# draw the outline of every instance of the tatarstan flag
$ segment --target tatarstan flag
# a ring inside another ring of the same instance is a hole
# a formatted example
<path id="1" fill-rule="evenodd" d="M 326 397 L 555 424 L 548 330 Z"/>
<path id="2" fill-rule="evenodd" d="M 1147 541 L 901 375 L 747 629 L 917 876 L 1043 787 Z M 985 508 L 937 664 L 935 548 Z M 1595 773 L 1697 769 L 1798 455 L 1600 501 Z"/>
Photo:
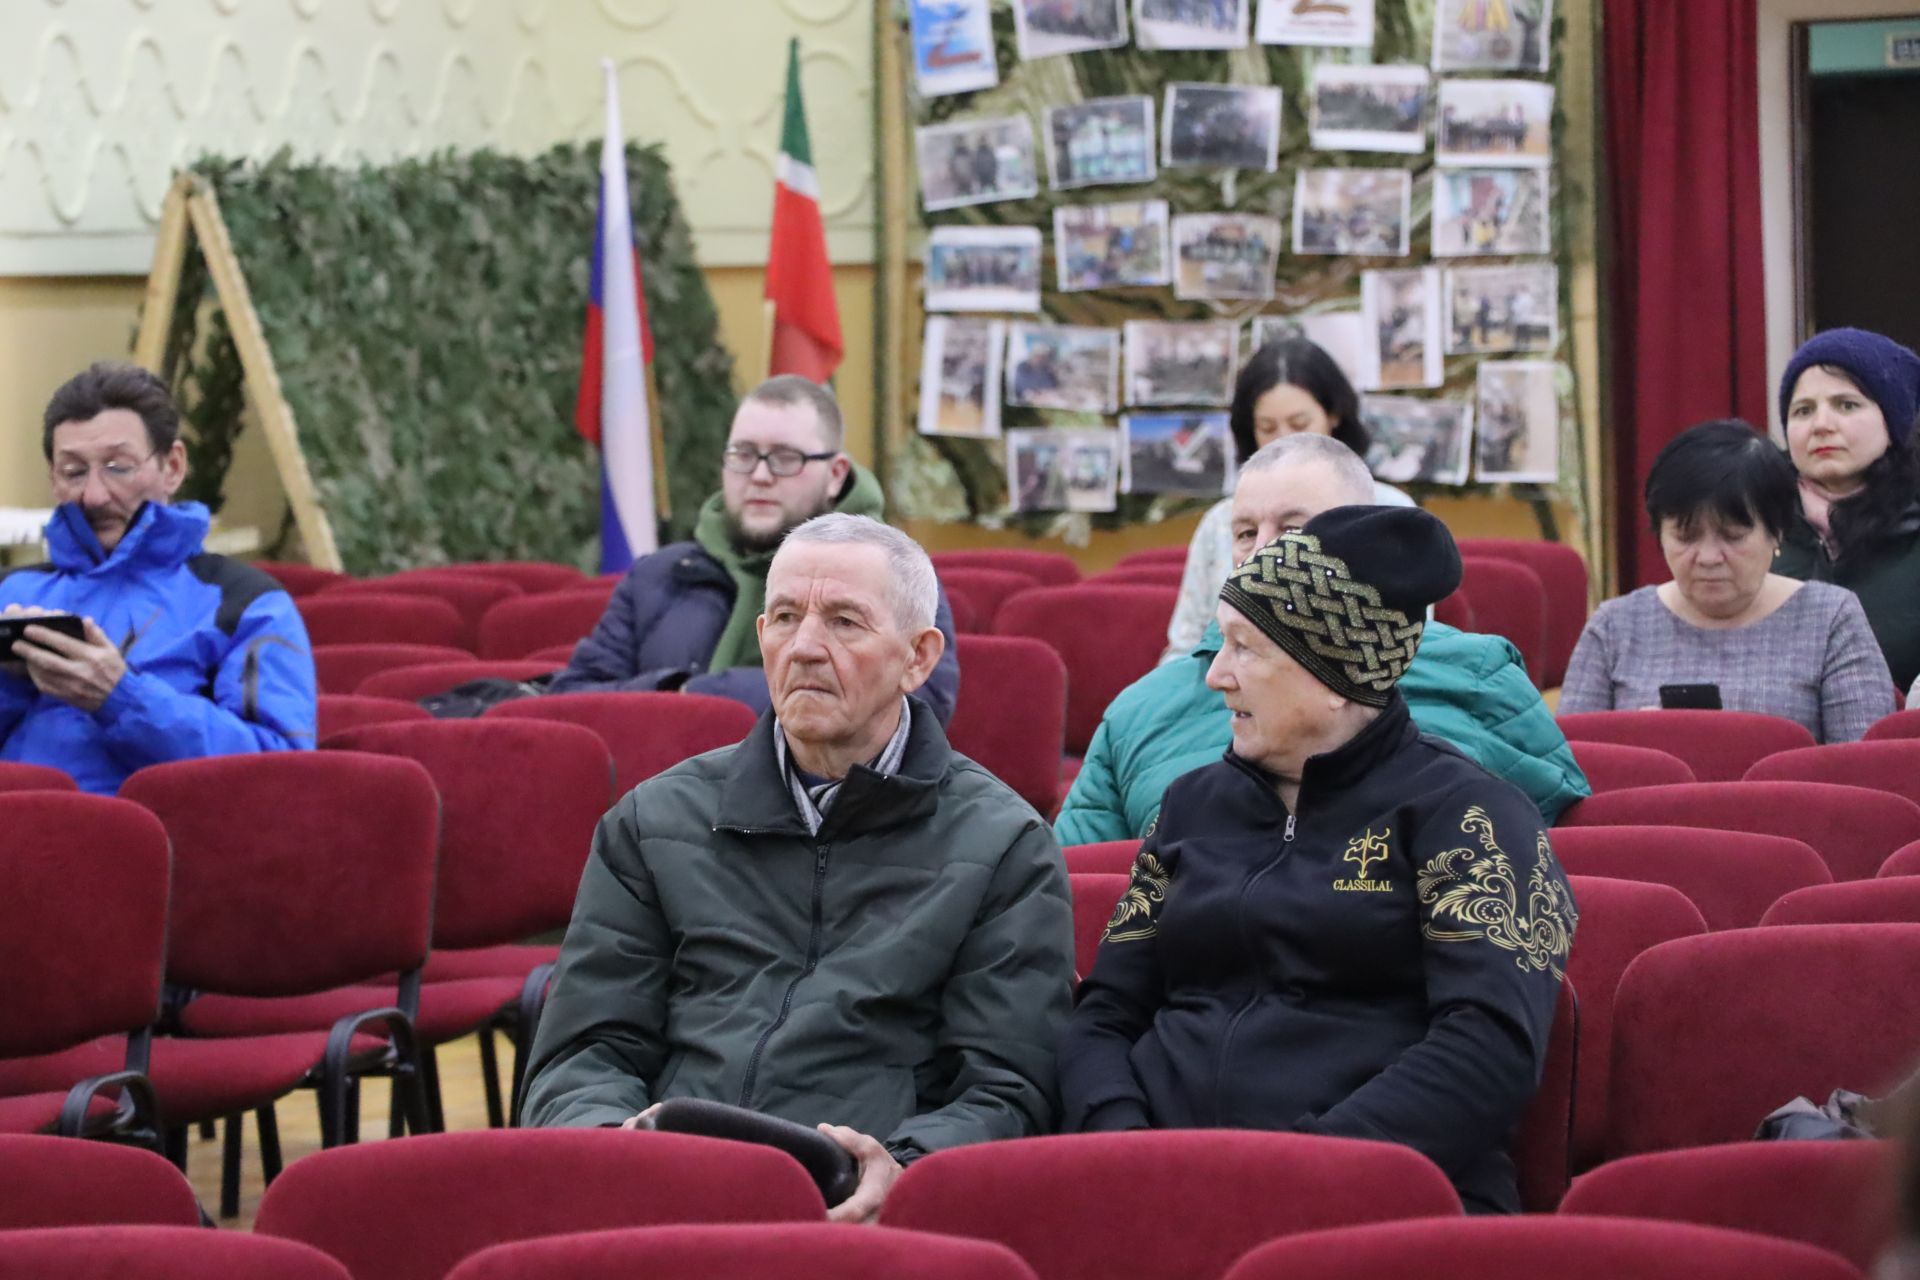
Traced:
<path id="1" fill-rule="evenodd" d="M 800 86 L 798 40 L 790 43 L 785 105 L 766 278 L 766 298 L 773 314 L 768 375 L 793 373 L 824 384 L 840 363 L 844 350 Z"/>

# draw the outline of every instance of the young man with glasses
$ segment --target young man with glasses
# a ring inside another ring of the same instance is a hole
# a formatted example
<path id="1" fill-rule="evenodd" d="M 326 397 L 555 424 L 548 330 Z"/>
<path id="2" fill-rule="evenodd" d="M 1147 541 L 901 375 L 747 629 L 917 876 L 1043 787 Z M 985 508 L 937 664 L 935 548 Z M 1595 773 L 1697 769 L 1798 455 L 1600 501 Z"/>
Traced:
<path id="1" fill-rule="evenodd" d="M 32 625 L 0 660 L 0 759 L 50 765 L 67 771 L 84 790 L 112 794 L 128 774 L 146 765 L 202 756 L 314 747 L 316 681 L 308 639 L 289 595 L 266 574 L 203 549 L 210 516 L 201 503 L 169 504 L 187 474 L 187 458 L 170 392 L 156 376 L 134 366 L 100 362 L 57 389 L 43 416 L 43 443 L 56 510 L 45 532 L 50 560 L 0 575 L 0 616 L 79 614 L 85 619 L 82 639 Z"/>
<path id="2" fill-rule="evenodd" d="M 761 713 L 771 705 L 755 632 L 773 556 L 788 532 L 817 515 L 834 512 L 883 518 L 884 500 L 877 478 L 842 453 L 843 419 L 832 394 L 802 377 L 782 374 L 748 393 L 734 417 L 722 463 L 721 488 L 698 513 L 692 541 L 672 544 L 634 562 L 592 633 L 576 647 L 569 664 L 552 682 L 551 692 L 682 690 L 731 697 Z M 938 664 L 919 693 L 944 725 L 951 718 L 959 683 L 951 610 L 941 592 L 936 624 L 947 640 Z"/>

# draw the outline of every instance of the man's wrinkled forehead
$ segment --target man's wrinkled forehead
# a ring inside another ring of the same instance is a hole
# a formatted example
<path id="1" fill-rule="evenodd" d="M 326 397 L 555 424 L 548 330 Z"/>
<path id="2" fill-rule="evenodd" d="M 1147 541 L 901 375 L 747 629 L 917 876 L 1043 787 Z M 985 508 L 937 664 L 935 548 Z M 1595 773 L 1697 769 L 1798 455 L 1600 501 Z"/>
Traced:
<path id="1" fill-rule="evenodd" d="M 767 579 L 767 608 L 770 612 L 778 605 L 829 612 L 851 612 L 877 623 L 885 618 L 886 559 L 877 548 L 860 544 L 799 543 L 784 545 L 776 555 Z"/>
<path id="2" fill-rule="evenodd" d="M 730 443 L 747 443 L 765 449 L 777 446 L 793 447 L 805 452 L 820 452 L 826 447 L 825 431 L 811 407 L 803 404 L 775 404 L 748 399 L 742 403 L 733 420 L 728 439 Z"/>
<path id="3" fill-rule="evenodd" d="M 1233 521 L 1259 524 L 1271 522 L 1284 527 L 1298 526 L 1334 507 L 1363 502 L 1370 498 L 1341 492 L 1339 476 L 1330 468 L 1312 459 L 1285 463 L 1243 474 L 1233 494 L 1231 511 Z"/>

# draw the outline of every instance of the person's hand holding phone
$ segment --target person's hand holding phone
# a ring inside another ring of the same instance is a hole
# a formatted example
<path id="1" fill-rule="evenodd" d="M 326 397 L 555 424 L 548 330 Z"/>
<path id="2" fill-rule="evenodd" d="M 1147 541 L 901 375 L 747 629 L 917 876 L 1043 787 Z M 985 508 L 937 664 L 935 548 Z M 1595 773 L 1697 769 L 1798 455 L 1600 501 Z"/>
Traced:
<path id="1" fill-rule="evenodd" d="M 57 612 L 37 606 L 18 604 L 10 604 L 0 608 L 0 618 L 13 618 L 51 616 Z M 22 679 L 29 679 L 26 662 L 9 651 L 0 652 L 0 672 Z"/>
<path id="2" fill-rule="evenodd" d="M 27 627 L 23 645 L 16 645 L 14 653 L 25 657 L 26 675 L 40 692 L 88 713 L 99 710 L 127 671 L 124 655 L 90 617 L 83 619 L 84 635 L 80 640 L 47 627 Z M 41 610 L 42 616 L 51 616 L 51 611 Z"/>

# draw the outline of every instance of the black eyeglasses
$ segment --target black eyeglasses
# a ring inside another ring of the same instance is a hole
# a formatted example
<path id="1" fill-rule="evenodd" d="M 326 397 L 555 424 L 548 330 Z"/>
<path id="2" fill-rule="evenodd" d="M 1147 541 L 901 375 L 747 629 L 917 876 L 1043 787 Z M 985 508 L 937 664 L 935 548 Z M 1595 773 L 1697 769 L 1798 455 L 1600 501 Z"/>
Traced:
<path id="1" fill-rule="evenodd" d="M 724 469 L 738 474 L 751 475 L 764 459 L 772 476 L 783 478 L 798 475 L 809 462 L 830 460 L 838 456 L 838 450 L 810 453 L 786 446 L 777 446 L 764 452 L 751 444 L 730 444 L 723 453 L 722 460 Z"/>

